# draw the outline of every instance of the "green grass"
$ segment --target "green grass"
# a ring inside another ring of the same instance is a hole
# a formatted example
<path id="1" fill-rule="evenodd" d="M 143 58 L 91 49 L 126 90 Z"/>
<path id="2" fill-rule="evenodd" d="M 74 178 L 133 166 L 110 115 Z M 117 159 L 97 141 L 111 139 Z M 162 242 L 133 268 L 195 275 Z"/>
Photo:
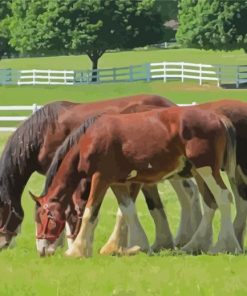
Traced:
<path id="1" fill-rule="evenodd" d="M 232 98 L 246 100 L 247 96 L 247 89 L 227 89 L 219 88 L 213 84 L 205 84 L 201 86 L 194 82 L 188 82 L 184 83 L 178 82 L 170 82 L 164 83 L 160 81 L 150 83 L 146 82 L 107 84 L 76 86 L 4 86 L 0 87 L 0 105 L 20 105 L 37 103 L 40 104 L 44 104 L 50 101 L 63 100 L 68 100 L 82 102 L 95 101 L 101 99 L 108 99 L 128 95 L 132 95 L 142 93 L 150 93 L 165 96 L 179 103 L 187 103 L 195 101 L 199 103 L 201 102 L 214 100 L 222 98 Z"/>
<path id="2" fill-rule="evenodd" d="M 157 49 L 155 50 L 143 50 L 129 51 L 109 53 L 105 53 L 99 61 L 99 68 L 109 68 L 127 66 L 152 62 L 173 61 L 179 61 L 201 63 L 235 65 L 240 64 L 246 64 L 246 55 L 243 50 L 238 50 L 230 52 L 218 51 L 208 51 L 196 49 Z M 5 59 L 0 62 L 0 68 L 27 69 L 43 69 L 74 70 L 87 69 L 91 68 L 91 62 L 87 56 L 88 55 L 81 55 L 77 56 L 66 56 L 52 57 L 32 58 L 10 59 Z"/>
<path id="3" fill-rule="evenodd" d="M 28 188 L 38 194 L 42 190 L 43 178 L 35 173 L 29 182 L 23 195 L 23 204 L 25 212 L 25 217 L 21 234 L 17 240 L 17 248 L 0 252 L 0 295 L 24 295 L 111 295 L 244 295 L 247 291 L 245 270 L 247 262 L 247 257 L 243 255 L 239 256 L 226 255 L 212 256 L 205 255 L 199 256 L 183 255 L 165 251 L 153 256 L 142 254 L 131 257 L 122 257 L 100 256 L 97 251 L 106 241 L 113 228 L 117 204 L 110 191 L 105 198 L 100 215 L 100 220 L 96 230 L 93 259 L 68 259 L 63 256 L 65 249 L 58 251 L 55 256 L 46 258 L 39 258 L 35 250 L 35 244 L 33 214 L 33 203 L 26 192 Z M 179 206 L 174 193 L 169 183 L 159 185 L 160 192 L 167 211 L 168 217 L 173 233 L 175 233 L 179 222 Z M 137 201 L 138 214 L 151 242 L 154 237 L 154 226 L 141 195 Z M 217 235 L 219 227 L 219 216 L 217 216 L 214 224 Z M 3 144 L 7 136 L 1 137 L 0 143 Z"/>
<path id="4" fill-rule="evenodd" d="M 37 194 L 41 192 L 44 178 L 35 173 L 29 181 L 23 194 L 23 204 L 25 215 L 21 234 L 17 239 L 17 248 L 0 252 L 0 295 L 16 295 L 20 296 L 33 295 L 65 295 L 114 295 L 118 296 L 135 295 L 246 295 L 247 291 L 246 276 L 247 257 L 243 255 L 237 256 L 226 255 L 212 256 L 205 255 L 199 256 L 189 256 L 168 252 L 162 252 L 158 255 L 150 256 L 142 254 L 132 257 L 122 257 L 100 256 L 97 251 L 108 239 L 114 224 L 117 204 L 110 191 L 105 198 L 100 215 L 100 220 L 96 231 L 93 258 L 77 260 L 65 258 L 63 254 L 65 249 L 58 251 L 55 256 L 47 258 L 39 258 L 36 252 L 33 216 L 33 203 L 28 196 L 28 189 Z M 42 86 L 0 87 L 0 105 L 19 105 L 36 103 L 43 104 L 52 101 L 64 99 L 81 102 L 85 102 L 141 93 L 153 93 L 163 95 L 178 103 L 201 102 L 225 98 L 247 99 L 247 90 L 223 89 L 216 87 L 213 83 L 200 86 L 193 82 L 187 82 L 183 84 L 179 82 L 158 82 L 146 83 L 130 83 L 81 86 Z M 100 67 L 112 67 L 154 61 L 170 60 L 206 63 L 245 63 L 246 56 L 242 51 L 228 52 L 208 52 L 196 50 L 179 50 L 137 51 L 108 54 L 104 55 L 100 63 Z M 75 69 L 86 68 L 90 65 L 85 56 L 69 57 L 5 60 L 0 62 L 0 68 L 10 67 L 22 69 L 26 68 L 59 69 Z M 175 235 L 179 222 L 179 206 L 175 195 L 169 184 L 165 183 L 159 186 L 172 231 Z M 152 244 L 154 236 L 154 226 L 141 195 L 137 202 L 138 214 Z M 9 135 L 2 133 L 0 137 L 0 151 L 2 151 Z M 217 215 L 214 224 L 216 238 L 219 227 L 219 215 Z"/>

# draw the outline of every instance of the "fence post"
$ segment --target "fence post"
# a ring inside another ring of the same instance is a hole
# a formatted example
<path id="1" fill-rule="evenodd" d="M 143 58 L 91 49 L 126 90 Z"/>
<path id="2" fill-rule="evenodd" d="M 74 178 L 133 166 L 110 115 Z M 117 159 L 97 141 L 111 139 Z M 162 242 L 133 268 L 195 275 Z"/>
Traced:
<path id="1" fill-rule="evenodd" d="M 217 86 L 219 87 L 221 84 L 221 65 L 218 65 L 217 67 L 218 71 L 217 75 L 218 73 L 218 79 Z"/>
<path id="2" fill-rule="evenodd" d="M 50 78 L 51 70 L 48 70 L 48 82 L 50 86 L 50 81 L 51 79 Z"/>
<path id="3" fill-rule="evenodd" d="M 130 65 L 129 70 L 129 81 L 132 82 L 133 80 L 133 67 L 134 66 Z"/>
<path id="4" fill-rule="evenodd" d="M 164 80 L 162 81 L 166 82 L 167 81 L 166 77 L 167 79 L 166 74 L 166 62 L 163 63 L 164 71 Z"/>
<path id="5" fill-rule="evenodd" d="M 184 81 L 184 62 L 182 62 L 181 65 L 181 80 L 183 84 Z"/>
<path id="6" fill-rule="evenodd" d="M 37 103 L 36 105 L 35 102 L 32 106 L 32 113 L 35 113 L 38 109 Z"/>
<path id="7" fill-rule="evenodd" d="M 34 68 L 33 73 L 33 85 L 35 85 L 35 76 L 36 70 Z"/>
<path id="8" fill-rule="evenodd" d="M 237 64 L 236 69 L 236 88 L 239 88 L 239 67 Z"/>
<path id="9" fill-rule="evenodd" d="M 146 64 L 146 80 L 148 83 L 151 79 L 151 65 L 150 64 Z"/>
<path id="10" fill-rule="evenodd" d="M 64 84 L 67 84 L 66 77 L 66 71 L 64 69 Z"/>
<path id="11" fill-rule="evenodd" d="M 113 82 L 116 82 L 116 68 L 111 69 L 113 70 Z"/>
<path id="12" fill-rule="evenodd" d="M 199 64 L 199 84 L 202 85 L 202 64 Z"/>
<path id="13" fill-rule="evenodd" d="M 100 69 L 96 69 L 97 82 L 96 80 L 96 82 L 100 83 L 101 82 L 100 79 Z"/>

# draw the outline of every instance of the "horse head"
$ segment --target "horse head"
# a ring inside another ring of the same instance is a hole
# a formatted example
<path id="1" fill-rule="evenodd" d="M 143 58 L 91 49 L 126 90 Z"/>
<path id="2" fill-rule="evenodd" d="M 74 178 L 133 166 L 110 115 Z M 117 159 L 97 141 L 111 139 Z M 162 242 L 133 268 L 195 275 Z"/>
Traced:
<path id="1" fill-rule="evenodd" d="M 49 255 L 53 255 L 59 243 L 59 238 L 64 228 L 66 219 L 65 213 L 65 209 L 61 205 L 55 198 L 48 198 L 48 196 L 42 196 L 38 197 L 33 194 L 29 192 L 32 198 L 36 204 L 35 214 L 36 230 L 36 243 L 37 249 L 41 257 L 42 256 Z"/>
<path id="2" fill-rule="evenodd" d="M 22 208 L 21 208 L 17 210 L 17 207 L 9 200 L 4 201 L 0 199 L 0 249 L 8 248 L 9 247 L 13 247 L 15 244 L 15 238 L 20 231 L 20 226 L 23 219 L 23 212 Z"/>

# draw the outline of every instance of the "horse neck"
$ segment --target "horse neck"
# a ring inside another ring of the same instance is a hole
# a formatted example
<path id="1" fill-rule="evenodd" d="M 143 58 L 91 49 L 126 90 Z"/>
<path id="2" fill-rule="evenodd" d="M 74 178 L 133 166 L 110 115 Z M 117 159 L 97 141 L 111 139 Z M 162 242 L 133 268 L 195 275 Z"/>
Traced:
<path id="1" fill-rule="evenodd" d="M 78 172 L 77 168 L 79 160 L 79 145 L 75 145 L 77 146 L 73 148 L 68 152 L 54 177 L 53 177 L 51 185 L 45 189 L 48 191 L 43 194 L 47 195 L 48 199 L 52 199 L 56 198 L 57 201 L 62 204 L 62 206 L 66 208 L 71 200 L 73 194 L 82 178 L 82 173 Z"/>
<path id="2" fill-rule="evenodd" d="M 21 197 L 25 186 L 28 180 L 32 174 L 37 168 L 35 164 L 36 164 L 36 160 L 34 155 L 30 154 L 28 158 L 23 161 L 17 160 L 13 161 L 11 148 L 9 148 L 4 151 L 0 161 L 0 198 L 4 201 L 9 202 L 18 209 L 19 207 L 21 210 Z"/>

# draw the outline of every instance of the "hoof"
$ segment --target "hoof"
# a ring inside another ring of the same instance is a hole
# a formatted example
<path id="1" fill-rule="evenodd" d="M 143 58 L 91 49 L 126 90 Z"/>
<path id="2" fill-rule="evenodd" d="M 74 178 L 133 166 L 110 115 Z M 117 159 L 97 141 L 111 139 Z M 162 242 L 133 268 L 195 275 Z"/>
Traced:
<path id="1" fill-rule="evenodd" d="M 163 243 L 165 244 L 158 243 L 154 243 L 151 247 L 152 252 L 156 252 L 155 253 L 159 252 L 163 250 L 174 250 L 174 246 L 173 242 L 168 242 L 170 243 Z"/>
<path id="2" fill-rule="evenodd" d="M 110 255 L 115 254 L 122 248 L 120 247 L 115 243 L 113 242 L 110 243 L 105 245 L 101 248 L 99 252 L 101 256 L 102 255 Z"/>
<path id="3" fill-rule="evenodd" d="M 175 247 L 180 248 L 181 248 L 187 244 L 191 239 L 191 237 L 179 236 L 177 236 L 174 241 L 174 243 Z"/>
<path id="4" fill-rule="evenodd" d="M 140 247 L 141 246 L 132 246 L 134 247 L 126 248 L 120 248 L 118 251 L 118 255 L 127 256 L 132 256 L 136 255 L 142 251 Z"/>
<path id="5" fill-rule="evenodd" d="M 234 246 L 230 246 L 218 245 L 216 244 L 215 246 L 211 247 L 208 253 L 212 255 L 216 255 L 222 253 L 229 254 L 233 254 L 237 255 L 242 253 L 243 252 L 239 244 L 237 244 Z"/>
<path id="6" fill-rule="evenodd" d="M 185 246 L 181 248 L 181 252 L 182 251 L 188 254 L 197 255 L 204 253 L 207 253 L 209 248 L 209 245 L 203 245 L 205 246 L 199 245 L 188 244 L 186 245 Z"/>
<path id="7" fill-rule="evenodd" d="M 65 252 L 65 256 L 67 257 L 76 258 L 86 257 L 78 250 L 69 249 Z"/>

